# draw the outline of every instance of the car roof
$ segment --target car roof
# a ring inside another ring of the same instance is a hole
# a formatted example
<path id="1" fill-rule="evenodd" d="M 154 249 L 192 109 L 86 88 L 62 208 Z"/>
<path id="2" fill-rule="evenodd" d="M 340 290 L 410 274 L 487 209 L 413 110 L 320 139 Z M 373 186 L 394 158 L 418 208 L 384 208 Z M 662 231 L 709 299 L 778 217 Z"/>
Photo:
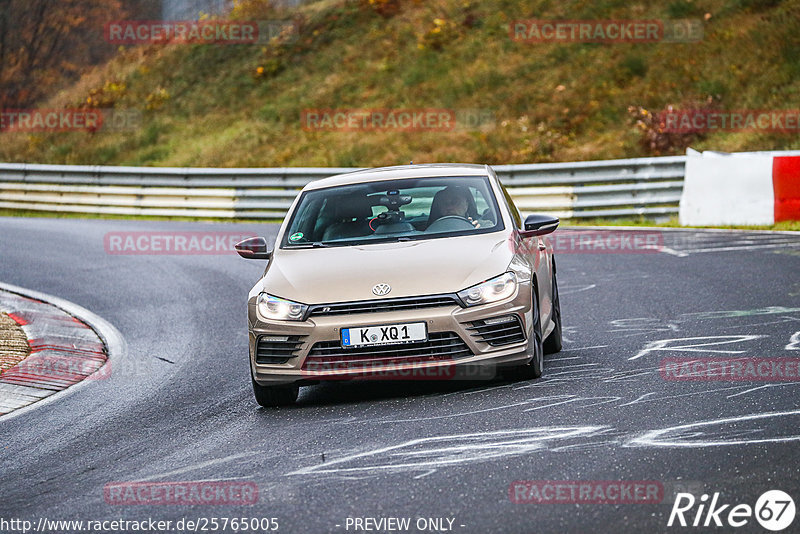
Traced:
<path id="1" fill-rule="evenodd" d="M 336 186 L 388 180 L 411 178 L 440 177 L 487 176 L 489 175 L 488 166 L 471 164 L 419 164 L 366 169 L 316 180 L 305 186 L 304 190 L 310 190 Z"/>

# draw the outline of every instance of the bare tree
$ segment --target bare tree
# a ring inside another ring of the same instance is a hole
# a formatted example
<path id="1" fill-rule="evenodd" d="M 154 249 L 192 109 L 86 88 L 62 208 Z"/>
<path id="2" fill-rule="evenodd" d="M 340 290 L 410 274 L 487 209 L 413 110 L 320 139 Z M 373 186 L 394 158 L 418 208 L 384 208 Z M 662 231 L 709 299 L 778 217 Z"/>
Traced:
<path id="1" fill-rule="evenodd" d="M 88 66 L 108 58 L 115 49 L 103 40 L 103 28 L 105 24 L 122 16 L 120 0 L 0 0 L 0 81 L 0 108 L 29 106 L 57 87 L 74 79 Z"/>

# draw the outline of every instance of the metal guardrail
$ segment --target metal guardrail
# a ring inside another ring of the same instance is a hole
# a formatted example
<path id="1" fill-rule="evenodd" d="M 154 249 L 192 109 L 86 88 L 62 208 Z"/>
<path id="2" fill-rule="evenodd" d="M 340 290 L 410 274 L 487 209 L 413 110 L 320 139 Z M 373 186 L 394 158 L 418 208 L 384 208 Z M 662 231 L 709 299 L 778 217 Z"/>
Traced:
<path id="1" fill-rule="evenodd" d="M 26 164 L 0 164 L 0 208 L 68 213 L 245 219 L 270 219 L 283 217 L 302 186 L 316 179 L 357 170 L 353 168 L 292 168 L 242 169 L 73 166 Z M 594 217 L 657 216 L 677 213 L 682 189 L 686 157 L 676 156 L 586 162 L 492 166 L 522 211 L 552 213 L 565 219 Z"/>

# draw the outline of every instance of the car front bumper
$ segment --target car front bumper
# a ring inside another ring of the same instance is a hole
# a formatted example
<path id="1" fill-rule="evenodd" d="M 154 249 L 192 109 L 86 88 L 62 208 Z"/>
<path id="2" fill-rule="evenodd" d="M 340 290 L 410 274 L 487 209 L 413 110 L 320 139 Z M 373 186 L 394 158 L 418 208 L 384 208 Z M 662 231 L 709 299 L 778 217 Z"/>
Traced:
<path id="1" fill-rule="evenodd" d="M 250 363 L 254 380 L 262 386 L 349 379 L 442 380 L 474 380 L 495 378 L 497 368 L 527 363 L 533 353 L 529 345 L 533 323 L 531 285 L 522 283 L 512 297 L 500 302 L 465 308 L 456 305 L 381 312 L 314 316 L 303 322 L 265 320 L 257 315 L 254 298 L 248 302 Z M 340 348 L 341 329 L 345 328 L 426 322 L 428 341 L 423 343 L 386 345 L 366 349 Z M 274 363 L 260 363 L 257 358 L 259 338 L 263 341 L 260 360 L 274 360 Z M 263 358 L 271 353 L 278 358 Z M 498 323 L 504 317 L 507 321 Z"/>

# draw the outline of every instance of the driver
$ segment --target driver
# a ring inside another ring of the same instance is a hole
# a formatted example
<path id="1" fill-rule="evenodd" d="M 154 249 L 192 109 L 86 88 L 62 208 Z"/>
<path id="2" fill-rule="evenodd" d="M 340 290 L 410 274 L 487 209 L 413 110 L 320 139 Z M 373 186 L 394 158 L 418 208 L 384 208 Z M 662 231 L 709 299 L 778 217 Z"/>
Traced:
<path id="1" fill-rule="evenodd" d="M 445 188 L 441 193 L 440 201 L 441 213 L 440 217 L 451 216 L 456 216 L 464 218 L 473 224 L 477 228 L 481 227 L 479 223 L 468 216 L 468 203 L 466 198 L 457 190 L 450 188 Z"/>

